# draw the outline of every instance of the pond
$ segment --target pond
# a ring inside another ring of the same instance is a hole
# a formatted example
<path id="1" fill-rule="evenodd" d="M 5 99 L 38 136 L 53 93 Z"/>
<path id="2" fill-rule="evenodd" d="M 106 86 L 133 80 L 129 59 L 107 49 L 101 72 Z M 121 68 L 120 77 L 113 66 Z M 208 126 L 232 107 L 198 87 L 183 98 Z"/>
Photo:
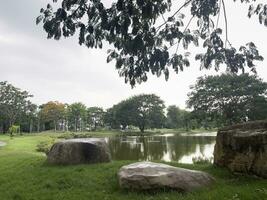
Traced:
<path id="1" fill-rule="evenodd" d="M 113 160 L 123 160 L 156 161 L 170 161 L 182 163 L 193 163 L 193 159 L 201 157 L 207 159 L 211 161 L 213 160 L 213 153 L 215 142 L 216 137 L 216 133 L 205 133 L 201 134 L 189 135 L 183 134 L 178 135 L 170 134 L 160 135 L 141 137 L 143 136 L 128 136 L 112 137 L 107 139 Z"/>

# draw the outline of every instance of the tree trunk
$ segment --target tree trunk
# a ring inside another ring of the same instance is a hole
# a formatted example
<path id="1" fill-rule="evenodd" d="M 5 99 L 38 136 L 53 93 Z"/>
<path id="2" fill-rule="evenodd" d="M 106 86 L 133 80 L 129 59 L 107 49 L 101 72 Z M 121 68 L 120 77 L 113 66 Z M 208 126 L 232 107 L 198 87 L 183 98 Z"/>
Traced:
<path id="1" fill-rule="evenodd" d="M 85 124 L 83 120 L 82 123 L 82 131 L 85 131 Z"/>
<path id="2" fill-rule="evenodd" d="M 97 125 L 96 121 L 94 124 L 94 131 L 96 131 Z"/>
<path id="3" fill-rule="evenodd" d="M 66 131 L 68 132 L 69 131 L 68 128 L 68 120 L 66 120 Z"/>
<path id="4" fill-rule="evenodd" d="M 65 123 L 63 119 L 61 121 L 61 130 L 64 132 L 65 131 L 64 126 L 65 128 Z"/>
<path id="5" fill-rule="evenodd" d="M 142 126 L 139 126 L 139 128 L 142 134 L 143 133 L 144 133 L 145 128 L 144 125 L 140 125 Z"/>
<path id="6" fill-rule="evenodd" d="M 30 123 L 29 132 L 32 133 L 32 119 L 30 119 Z"/>
<path id="7" fill-rule="evenodd" d="M 37 127 L 37 131 L 39 134 L 40 130 L 40 120 L 38 118 Z"/>
<path id="8" fill-rule="evenodd" d="M 56 125 L 56 121 L 54 119 L 54 129 L 55 133 L 57 129 Z"/>
<path id="9" fill-rule="evenodd" d="M 3 123 L 3 132 L 4 134 L 7 133 L 7 127 L 6 123 Z"/>

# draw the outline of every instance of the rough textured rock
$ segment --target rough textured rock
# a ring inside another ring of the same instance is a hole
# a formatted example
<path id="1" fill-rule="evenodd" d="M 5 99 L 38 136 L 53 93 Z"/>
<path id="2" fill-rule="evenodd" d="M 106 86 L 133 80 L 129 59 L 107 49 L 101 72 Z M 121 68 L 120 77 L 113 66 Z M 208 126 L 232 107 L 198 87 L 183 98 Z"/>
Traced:
<path id="1" fill-rule="evenodd" d="M 223 128 L 218 131 L 214 153 L 214 164 L 219 166 L 223 166 L 228 168 L 232 171 L 242 173 L 252 174 L 266 178 L 267 178 L 267 121 L 256 121 L 243 124 L 240 124 Z"/>
<path id="2" fill-rule="evenodd" d="M 118 174 L 119 182 L 121 188 L 142 190 L 157 189 L 166 188 L 175 189 L 179 191 L 186 192 L 191 191 L 195 189 L 210 185 L 214 180 L 210 175 L 204 172 L 197 171 L 174 167 L 169 165 L 150 162 L 138 162 L 123 167 L 119 170 Z"/>
<path id="3" fill-rule="evenodd" d="M 88 139 L 88 138 L 84 139 L 80 138 L 82 139 L 71 139 L 58 142 L 53 145 L 48 154 L 48 158 L 47 159 L 48 163 L 53 164 L 61 164 L 65 165 L 70 164 L 84 164 L 95 163 L 108 162 L 111 160 L 110 155 L 110 153 L 106 143 L 104 139 L 92 138 Z"/>

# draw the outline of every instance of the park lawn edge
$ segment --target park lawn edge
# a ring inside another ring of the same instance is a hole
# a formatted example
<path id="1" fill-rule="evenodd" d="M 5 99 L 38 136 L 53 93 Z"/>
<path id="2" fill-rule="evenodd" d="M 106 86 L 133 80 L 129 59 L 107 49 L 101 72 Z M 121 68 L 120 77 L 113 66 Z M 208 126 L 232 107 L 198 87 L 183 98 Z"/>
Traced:
<path id="1" fill-rule="evenodd" d="M 134 199 L 143 199 L 147 200 L 152 199 L 180 199 L 184 200 L 203 199 L 234 200 L 267 199 L 267 180 L 244 175 L 236 175 L 232 174 L 226 169 L 216 167 L 210 164 L 202 164 L 194 165 L 173 163 L 175 162 L 165 163 L 174 166 L 197 170 L 205 171 L 215 177 L 216 181 L 211 187 L 202 189 L 188 194 L 182 194 L 175 191 L 162 191 L 142 192 L 123 190 L 119 188 L 117 177 L 117 172 L 121 166 L 135 162 L 136 161 L 114 161 L 107 163 L 88 165 L 60 166 L 52 166 L 47 164 L 45 155 L 36 151 L 36 145 L 41 141 L 47 140 L 50 136 L 41 133 L 41 135 L 21 136 L 11 138 L 7 136 L 0 136 L 0 140 L 7 142 L 6 146 L 0 148 L 0 200 L 45 200 L 54 199 L 59 200 L 94 199 L 98 200 L 107 199 L 113 199 L 120 200 L 125 199 L 129 200 Z"/>

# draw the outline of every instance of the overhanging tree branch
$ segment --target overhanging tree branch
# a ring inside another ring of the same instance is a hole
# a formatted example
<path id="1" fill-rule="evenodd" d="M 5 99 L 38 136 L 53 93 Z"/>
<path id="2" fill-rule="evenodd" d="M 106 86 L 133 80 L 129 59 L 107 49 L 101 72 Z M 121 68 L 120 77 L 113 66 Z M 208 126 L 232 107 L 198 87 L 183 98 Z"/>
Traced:
<path id="1" fill-rule="evenodd" d="M 225 49 L 227 47 L 227 43 L 231 46 L 232 46 L 230 42 L 229 43 L 228 34 L 228 22 L 227 17 L 225 4 L 224 0 L 221 0 L 222 2 L 224 14 L 225 24 L 225 34 L 226 34 L 225 38 L 226 36 L 225 41 Z"/>
<path id="2" fill-rule="evenodd" d="M 176 15 L 185 7 L 193 0 L 187 0 L 173 15 L 168 18 L 172 18 Z M 167 24 L 168 21 L 166 21 L 160 25 L 156 28 L 156 32 L 160 30 L 160 28 L 166 24 Z"/>
<path id="3" fill-rule="evenodd" d="M 165 19 L 163 14 L 170 11 L 171 4 L 171 0 L 154 0 L 132 1 L 118 0 L 112 4 L 110 8 L 106 8 L 100 0 L 88 1 L 74 1 L 64 0 L 64 2 L 55 12 L 50 4 L 46 9 L 41 9 L 41 15 L 37 19 L 37 23 L 43 22 L 43 28 L 48 34 L 48 38 L 60 39 L 62 36 L 67 37 L 73 36 L 77 31 L 79 34 L 79 44 L 87 46 L 89 48 L 101 48 L 104 41 L 112 45 L 113 49 L 108 52 L 107 62 L 114 60 L 116 61 L 115 68 L 119 71 L 119 75 L 124 77 L 126 83 L 130 83 L 132 87 L 137 83 L 146 82 L 148 73 L 159 76 L 164 73 L 166 81 L 169 75 L 169 65 L 176 71 L 183 70 L 184 66 L 189 66 L 190 62 L 180 54 L 171 56 L 168 50 L 182 40 L 184 50 L 191 43 L 198 45 L 200 38 L 203 42 L 203 48 L 207 50 L 205 54 L 196 54 L 195 59 L 200 60 L 201 68 L 209 69 L 214 66 L 217 71 L 220 65 L 226 63 L 228 71 L 236 72 L 243 70 L 247 67 L 255 73 L 255 66 L 254 61 L 263 60 L 253 42 L 238 48 L 232 47 L 229 40 L 228 29 L 228 22 L 224 0 L 188 0 L 171 15 L 171 17 Z M 186 5 L 190 5 L 190 19 L 183 32 L 179 30 L 183 27 L 183 17 L 175 17 Z M 218 28 L 219 21 L 222 7 L 223 8 L 225 25 L 225 43 L 222 42 L 221 35 L 223 30 Z M 261 20 L 261 23 L 265 23 L 264 7 L 260 6 L 259 9 L 250 9 L 252 14 L 258 14 Z M 195 16 L 197 19 L 197 31 L 189 27 Z M 157 20 L 162 17 L 164 22 L 157 27 L 155 25 Z M 217 15 L 217 24 L 212 21 Z M 179 50 L 177 45 L 176 53 Z M 228 44 L 232 48 L 227 48 Z"/>

